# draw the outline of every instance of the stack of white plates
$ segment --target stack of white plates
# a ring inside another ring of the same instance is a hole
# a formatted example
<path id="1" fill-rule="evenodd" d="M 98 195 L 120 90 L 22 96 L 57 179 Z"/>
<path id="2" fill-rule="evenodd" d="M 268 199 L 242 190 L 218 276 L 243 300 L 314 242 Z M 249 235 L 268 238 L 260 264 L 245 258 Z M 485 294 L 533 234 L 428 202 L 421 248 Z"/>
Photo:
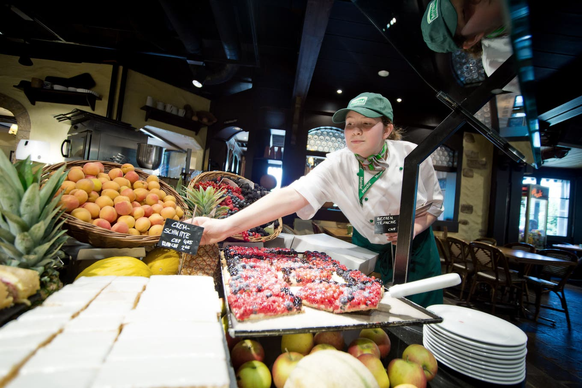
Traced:
<path id="1" fill-rule="evenodd" d="M 526 371 L 527 336 L 523 331 L 514 325 L 495 316 L 471 309 L 452 305 L 432 305 L 426 309 L 443 318 L 443 322 L 436 324 L 426 324 L 423 328 L 423 345 L 432 352 L 438 361 L 463 374 L 482 381 L 503 385 L 509 385 L 521 383 L 525 379 Z"/>

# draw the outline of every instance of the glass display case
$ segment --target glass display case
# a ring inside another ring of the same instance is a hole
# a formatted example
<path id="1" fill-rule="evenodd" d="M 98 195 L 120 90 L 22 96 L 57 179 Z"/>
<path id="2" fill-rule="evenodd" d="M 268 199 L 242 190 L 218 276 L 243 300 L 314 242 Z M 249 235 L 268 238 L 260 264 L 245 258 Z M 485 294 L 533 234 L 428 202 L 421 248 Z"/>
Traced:
<path id="1" fill-rule="evenodd" d="M 530 184 L 522 186 L 522 192 L 519 229 L 520 229 L 519 241 L 534 245 L 538 249 L 546 249 L 547 229 L 548 208 L 549 198 L 549 188 L 543 186 Z"/>

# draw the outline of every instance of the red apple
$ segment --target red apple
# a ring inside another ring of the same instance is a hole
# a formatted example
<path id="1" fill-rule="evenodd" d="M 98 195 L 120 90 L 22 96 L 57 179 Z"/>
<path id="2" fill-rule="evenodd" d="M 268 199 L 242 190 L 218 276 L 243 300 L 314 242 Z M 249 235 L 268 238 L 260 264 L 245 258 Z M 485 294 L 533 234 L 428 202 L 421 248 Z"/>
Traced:
<path id="1" fill-rule="evenodd" d="M 302 354 L 295 352 L 285 352 L 278 356 L 274 362 L 271 370 L 272 374 L 273 382 L 277 388 L 283 388 L 288 377 L 291 372 L 296 366 L 299 361 L 304 357 Z"/>
<path id="2" fill-rule="evenodd" d="M 260 343 L 254 340 L 246 339 L 237 343 L 234 347 L 231 352 L 231 359 L 234 369 L 236 370 L 243 364 L 249 361 L 264 361 L 265 355 L 263 347 Z"/>
<path id="3" fill-rule="evenodd" d="M 325 350 L 337 350 L 333 345 L 327 344 L 320 344 L 316 345 L 311 349 L 310 354 L 311 354 L 318 351 Z"/>
<path id="4" fill-rule="evenodd" d="M 287 351 L 301 353 L 302 355 L 306 355 L 310 352 L 314 345 L 313 334 L 311 333 L 302 333 L 298 334 L 287 334 L 282 336 L 281 341 L 281 354 Z"/>
<path id="5" fill-rule="evenodd" d="M 348 353 L 357 358 L 358 357 L 363 354 L 371 354 L 380 359 L 380 351 L 378 347 L 375 342 L 370 339 L 366 338 L 357 338 L 350 343 L 348 347 Z"/>
<path id="6" fill-rule="evenodd" d="M 326 331 L 322 332 L 318 332 L 314 337 L 314 345 L 324 344 L 328 344 L 334 346 L 338 350 L 343 350 L 345 346 L 345 342 L 341 331 Z"/>
<path id="7" fill-rule="evenodd" d="M 238 369 L 236 373 L 237 385 L 240 388 L 270 388 L 272 380 L 271 378 L 271 374 L 267 366 L 261 361 L 254 360 L 243 363 Z"/>
<path id="8" fill-rule="evenodd" d="M 371 354 L 363 354 L 357 357 L 368 369 L 372 374 L 376 380 L 380 388 L 390 388 L 390 381 L 388 376 L 387 371 L 380 359 Z"/>
<path id="9" fill-rule="evenodd" d="M 397 386 L 400 384 L 411 384 L 419 388 L 426 388 L 427 382 L 424 372 L 421 366 L 413 362 L 398 358 L 390 361 L 387 369 L 390 382 L 393 386 Z"/>
<path id="10" fill-rule="evenodd" d="M 418 364 L 423 368 L 427 381 L 431 381 L 437 373 L 438 369 L 438 363 L 431 351 L 427 349 L 423 346 L 419 344 L 410 344 L 404 351 L 402 357 L 403 359 L 414 362 Z"/>
<path id="11" fill-rule="evenodd" d="M 391 347 L 391 341 L 387 333 L 381 328 L 371 328 L 367 329 L 362 329 L 358 337 L 362 338 L 366 338 L 370 339 L 376 343 L 380 351 L 380 358 L 385 358 L 389 354 Z"/>

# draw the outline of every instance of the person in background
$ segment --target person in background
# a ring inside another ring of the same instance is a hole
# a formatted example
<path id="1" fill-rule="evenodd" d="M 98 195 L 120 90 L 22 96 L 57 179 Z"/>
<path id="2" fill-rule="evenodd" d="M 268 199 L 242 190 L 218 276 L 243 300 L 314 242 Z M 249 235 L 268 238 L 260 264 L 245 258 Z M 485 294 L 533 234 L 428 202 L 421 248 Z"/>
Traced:
<path id="1" fill-rule="evenodd" d="M 301 219 L 311 219 L 324 203 L 330 201 L 336 203 L 353 227 L 353 243 L 379 253 L 375 271 L 381 274 L 382 280 L 387 284 L 392 282 L 392 252 L 398 233 L 376 234 L 374 217 L 378 216 L 398 215 L 400 211 L 404 159 L 417 145 L 400 139 L 401 135 L 394 127 L 392 106 L 388 99 L 377 93 L 362 93 L 350 101 L 347 107 L 336 111 L 332 118 L 335 123 L 345 122 L 344 132 L 347 148 L 328 154 L 326 159 L 307 174 L 288 186 L 272 192 L 250 206 L 225 219 L 193 218 L 190 222 L 204 228 L 201 244 L 220 242 L 232 235 L 295 212 Z M 443 198 L 435 171 L 429 159 L 420 164 L 416 207 L 431 203 L 429 210 L 415 218 L 411 256 L 409 262 L 408 280 L 413 281 L 442 274 L 440 261 L 431 226 L 442 212 Z M 414 302 L 424 307 L 443 303 L 442 289 L 408 297 Z"/>

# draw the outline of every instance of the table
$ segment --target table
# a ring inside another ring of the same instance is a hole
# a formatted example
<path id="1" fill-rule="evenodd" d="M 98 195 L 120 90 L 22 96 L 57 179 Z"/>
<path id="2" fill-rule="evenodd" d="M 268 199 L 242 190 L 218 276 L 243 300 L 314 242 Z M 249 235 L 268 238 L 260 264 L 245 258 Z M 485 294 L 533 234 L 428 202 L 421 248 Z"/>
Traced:
<path id="1" fill-rule="evenodd" d="M 554 248 L 566 250 L 574 252 L 579 258 L 582 257 L 582 247 L 581 245 L 571 244 L 553 244 Z"/>
<path id="2" fill-rule="evenodd" d="M 505 256 L 519 264 L 530 265 L 542 265 L 565 266 L 574 266 L 578 263 L 560 259 L 520 250 L 513 249 L 505 247 L 497 247 Z"/>
<path id="3" fill-rule="evenodd" d="M 327 226 L 321 226 L 322 230 L 327 234 L 347 242 L 352 242 L 352 235 L 347 233 L 347 228 L 342 228 Z"/>

